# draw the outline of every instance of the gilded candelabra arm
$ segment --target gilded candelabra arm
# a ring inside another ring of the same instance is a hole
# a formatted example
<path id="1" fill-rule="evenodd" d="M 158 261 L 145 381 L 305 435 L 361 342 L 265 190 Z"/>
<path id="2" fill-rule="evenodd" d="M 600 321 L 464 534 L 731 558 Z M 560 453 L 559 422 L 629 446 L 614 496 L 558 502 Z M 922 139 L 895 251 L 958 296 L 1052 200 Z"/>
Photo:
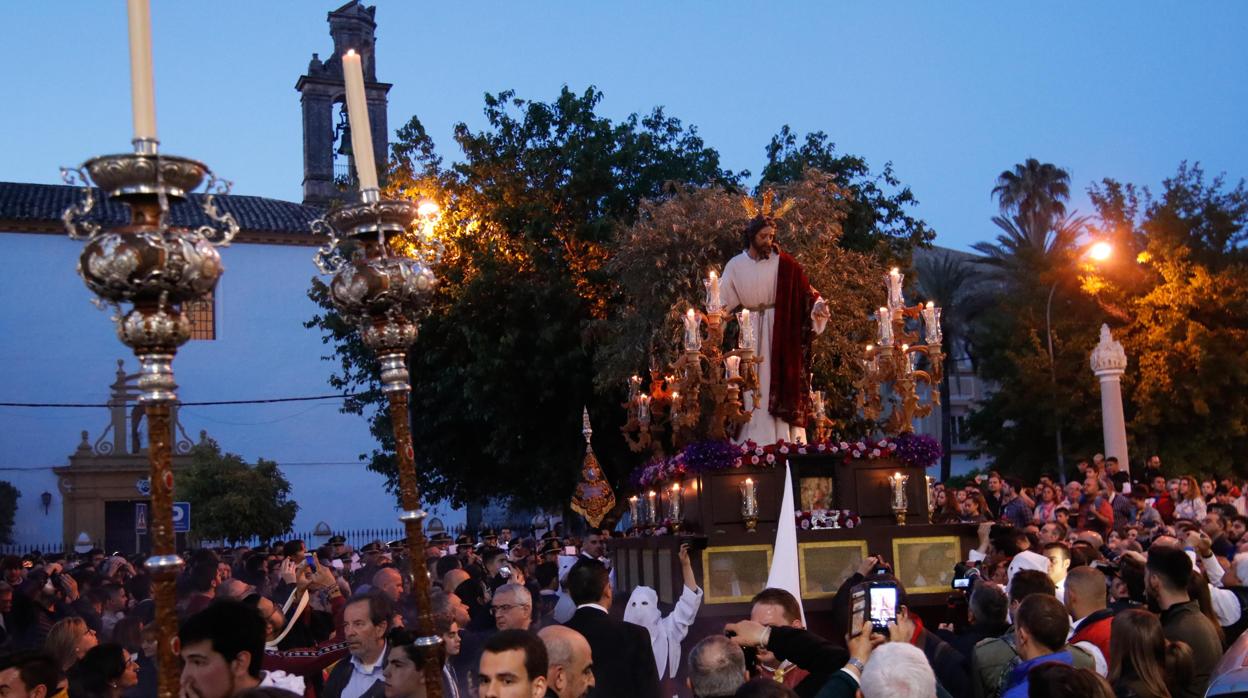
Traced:
<path id="1" fill-rule="evenodd" d="M 61 168 L 62 179 L 69 185 L 81 188 L 83 196 L 82 200 L 68 207 L 62 214 L 62 220 L 70 237 L 76 240 L 85 240 L 93 238 L 100 232 L 101 228 L 99 224 L 85 219 L 94 208 L 95 202 L 94 190 L 84 169 L 80 166 L 76 168 Z"/>
<path id="2" fill-rule="evenodd" d="M 198 232 L 208 241 L 218 247 L 224 247 L 229 245 L 237 234 L 240 228 L 233 214 L 227 212 L 222 213 L 217 205 L 216 196 L 228 195 L 232 187 L 232 182 L 219 178 L 210 170 L 205 170 L 208 178 L 201 204 L 202 209 L 207 217 L 217 225 L 206 225 L 198 227 Z"/>

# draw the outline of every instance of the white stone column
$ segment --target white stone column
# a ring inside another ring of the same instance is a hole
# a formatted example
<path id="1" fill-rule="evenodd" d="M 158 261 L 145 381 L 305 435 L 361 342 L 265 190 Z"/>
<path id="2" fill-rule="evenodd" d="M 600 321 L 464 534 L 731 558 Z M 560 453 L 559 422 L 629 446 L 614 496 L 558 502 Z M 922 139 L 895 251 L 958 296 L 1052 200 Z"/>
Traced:
<path id="1" fill-rule="evenodd" d="M 1107 325 L 1103 324 L 1100 331 L 1100 341 L 1091 353 L 1090 362 L 1092 370 L 1100 381 L 1104 451 L 1106 457 L 1116 456 L 1123 472 L 1130 472 L 1120 379 L 1127 366 L 1127 357 L 1121 344 L 1113 339 L 1111 332 Z"/>

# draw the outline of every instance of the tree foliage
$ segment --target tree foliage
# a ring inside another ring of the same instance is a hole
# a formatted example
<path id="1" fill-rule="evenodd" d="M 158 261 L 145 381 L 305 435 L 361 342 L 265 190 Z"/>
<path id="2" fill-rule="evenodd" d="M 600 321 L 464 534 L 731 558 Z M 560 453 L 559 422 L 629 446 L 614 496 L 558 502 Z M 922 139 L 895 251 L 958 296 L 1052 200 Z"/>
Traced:
<path id="1" fill-rule="evenodd" d="M 1240 398 L 1248 386 L 1248 361 L 1240 350 L 1248 332 L 1248 266 L 1243 245 L 1248 224 L 1248 194 L 1242 182 L 1231 188 L 1221 176 L 1208 181 L 1200 167 L 1183 164 L 1155 198 L 1148 188 L 1107 179 L 1088 190 L 1098 215 L 1088 223 L 1092 238 L 1111 240 L 1115 254 L 1096 268 L 1082 258 L 1078 235 L 1069 235 L 1070 244 L 1053 249 L 1065 236 L 1052 231 L 1046 238 L 1026 229 L 1030 221 L 1018 215 L 995 247 L 979 246 L 998 273 L 991 305 L 975 318 L 971 331 L 980 374 L 998 387 L 970 418 L 971 429 L 999 466 L 1025 472 L 1053 469 L 1055 416 L 1061 419 L 1067 461 L 1102 450 L 1100 391 L 1087 362 L 1102 323 L 1108 323 L 1127 352 L 1129 365 L 1121 381 L 1133 462 L 1157 453 L 1172 472 L 1224 473 L 1248 451 L 1248 412 Z M 1057 391 L 1053 390 L 1045 338 L 1045 306 L 1050 292 Z"/>
<path id="2" fill-rule="evenodd" d="M 865 158 L 838 152 L 826 133 L 820 131 L 806 134 L 799 145 L 797 135 L 786 124 L 770 141 L 766 148 L 767 163 L 762 172 L 762 186 L 789 183 L 803 178 L 808 170 L 815 169 L 831 175 L 835 183 L 846 191 L 845 201 L 847 208 L 842 225 L 841 246 L 857 251 L 880 253 L 897 260 L 908 260 L 911 247 L 930 243 L 935 234 L 923 221 L 913 216 L 909 210 L 919 202 L 908 187 L 902 186 L 889 161 L 879 173 L 872 173 Z"/>
<path id="3" fill-rule="evenodd" d="M 260 458 L 254 466 L 247 463 L 238 455 L 222 452 L 219 445 L 209 437 L 192 447 L 190 466 L 179 474 L 178 494 L 191 504 L 193 513 L 193 535 L 202 540 L 240 541 L 256 536 L 262 539 L 270 539 L 289 533 L 300 505 L 287 499 L 292 487 L 274 462 Z"/>
<path id="4" fill-rule="evenodd" d="M 1183 163 L 1174 176 L 1163 181 L 1160 193 L 1155 199 L 1149 190 L 1106 179 L 1089 192 L 1103 219 L 1122 223 L 1119 240 L 1136 242 L 1135 270 L 1120 280 L 1112 276 L 1099 294 L 1107 304 L 1126 305 L 1129 320 L 1116 334 L 1129 356 L 1129 433 L 1137 455 L 1158 453 L 1172 471 L 1227 475 L 1248 456 L 1248 406 L 1242 398 L 1248 389 L 1248 361 L 1242 352 L 1248 337 L 1248 259 L 1243 246 L 1248 234 L 1248 191 L 1242 181 L 1232 188 L 1221 176 L 1207 182 L 1200 166 Z"/>
<path id="5" fill-rule="evenodd" d="M 12 535 L 18 503 L 21 493 L 12 483 L 5 481 L 0 481 L 0 542 L 8 544 L 13 542 Z"/>

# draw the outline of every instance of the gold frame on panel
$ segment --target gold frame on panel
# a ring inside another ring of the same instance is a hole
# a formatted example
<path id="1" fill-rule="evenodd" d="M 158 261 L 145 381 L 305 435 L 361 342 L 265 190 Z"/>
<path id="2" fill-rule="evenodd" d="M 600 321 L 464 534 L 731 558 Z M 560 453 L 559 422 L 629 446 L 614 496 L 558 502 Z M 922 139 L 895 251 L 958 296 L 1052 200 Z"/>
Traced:
<path id="1" fill-rule="evenodd" d="M 766 553 L 767 565 L 769 570 L 772 562 L 774 546 L 769 544 L 755 544 L 753 545 L 725 546 L 714 546 L 703 549 L 702 554 L 702 570 L 704 590 L 703 604 L 748 603 L 753 599 L 753 594 L 742 596 L 715 596 L 711 595 L 710 570 L 709 558 L 712 552 L 718 553 L 733 552 L 755 552 L 762 551 Z"/>
<path id="2" fill-rule="evenodd" d="M 800 587 L 801 594 L 803 599 L 813 599 L 834 597 L 836 592 L 807 593 L 807 576 L 805 552 L 810 549 L 827 548 L 846 548 L 855 547 L 859 548 L 862 560 L 868 556 L 868 542 L 864 539 L 859 540 L 806 542 L 798 544 L 798 552 Z"/>
<path id="3" fill-rule="evenodd" d="M 951 592 L 951 588 L 947 585 L 941 585 L 917 587 L 905 586 L 903 572 L 901 568 L 900 545 L 920 545 L 924 544 L 931 545 L 940 544 L 951 545 L 955 552 L 954 559 L 959 559 L 961 552 L 961 539 L 957 536 L 938 536 L 934 537 L 894 538 L 892 542 L 892 553 L 894 577 L 904 585 L 907 594 L 937 593 Z"/>

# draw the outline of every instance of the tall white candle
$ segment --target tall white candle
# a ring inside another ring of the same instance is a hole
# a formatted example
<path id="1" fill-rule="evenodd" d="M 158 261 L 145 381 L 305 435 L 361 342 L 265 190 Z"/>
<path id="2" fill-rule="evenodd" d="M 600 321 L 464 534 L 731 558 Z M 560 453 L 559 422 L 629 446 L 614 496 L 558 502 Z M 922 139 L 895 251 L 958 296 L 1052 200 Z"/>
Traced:
<path id="1" fill-rule="evenodd" d="M 725 357 L 725 365 L 727 373 L 727 378 L 731 379 L 739 377 L 740 356 L 734 356 Z"/>
<path id="2" fill-rule="evenodd" d="M 720 281 L 716 271 L 711 270 L 706 283 L 707 287 L 707 311 L 713 313 L 719 311 L 722 307 L 722 303 L 720 289 Z"/>
<path id="3" fill-rule="evenodd" d="M 343 69 L 346 88 L 347 105 L 351 130 L 353 155 L 361 190 L 378 188 L 378 180 L 373 149 L 369 119 L 365 94 L 361 57 L 352 49 L 342 56 Z"/>
<path id="4" fill-rule="evenodd" d="M 894 267 L 889 272 L 886 278 L 886 282 L 888 291 L 888 301 L 889 309 L 895 311 L 904 308 L 905 304 L 902 289 L 902 284 L 904 277 L 900 272 L 898 268 Z"/>
<path id="5" fill-rule="evenodd" d="M 150 0 L 128 0 L 127 4 L 132 95 L 132 103 L 134 138 L 138 140 L 156 140 L 157 136 L 155 110 L 151 39 Z"/>
<path id="6" fill-rule="evenodd" d="M 689 308 L 684 320 L 685 326 L 684 347 L 686 351 L 698 351 L 701 345 L 700 328 L 700 319 L 693 308 Z"/>

